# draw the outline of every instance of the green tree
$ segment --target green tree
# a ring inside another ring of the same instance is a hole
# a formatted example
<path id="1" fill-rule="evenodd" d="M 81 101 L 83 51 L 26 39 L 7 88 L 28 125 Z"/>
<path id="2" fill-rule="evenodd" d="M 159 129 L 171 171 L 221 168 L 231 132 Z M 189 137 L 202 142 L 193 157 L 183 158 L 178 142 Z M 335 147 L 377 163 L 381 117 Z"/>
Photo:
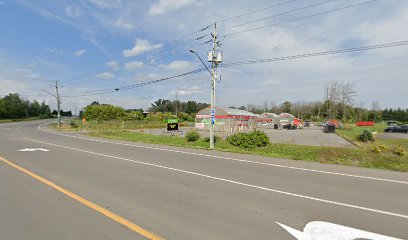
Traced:
<path id="1" fill-rule="evenodd" d="M 287 101 L 286 101 L 282 103 L 281 108 L 281 112 L 290 113 L 291 113 L 291 112 L 293 105 L 291 102 Z"/>
<path id="2" fill-rule="evenodd" d="M 113 120 L 117 120 L 124 119 L 126 115 L 126 113 L 124 109 L 120 107 L 107 104 L 102 104 L 100 105 L 88 105 L 84 110 L 84 117 L 88 120 L 107 120 L 105 121 Z"/>

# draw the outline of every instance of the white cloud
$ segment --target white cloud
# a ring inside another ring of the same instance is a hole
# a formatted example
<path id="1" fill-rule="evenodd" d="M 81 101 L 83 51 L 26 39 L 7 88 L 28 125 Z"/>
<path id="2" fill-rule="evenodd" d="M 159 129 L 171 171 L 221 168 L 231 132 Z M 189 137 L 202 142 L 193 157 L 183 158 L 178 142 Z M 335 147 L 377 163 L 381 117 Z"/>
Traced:
<path id="1" fill-rule="evenodd" d="M 81 49 L 75 52 L 74 53 L 75 56 L 79 57 L 83 55 L 86 51 L 85 49 Z"/>
<path id="2" fill-rule="evenodd" d="M 65 9 L 65 14 L 70 17 L 73 18 L 77 18 L 81 16 L 81 13 L 79 8 L 77 7 L 71 6 L 67 6 Z"/>
<path id="3" fill-rule="evenodd" d="M 193 63 L 186 61 L 182 60 L 179 60 L 171 62 L 169 64 L 165 65 L 161 65 L 159 66 L 167 70 L 174 71 L 188 71 L 193 69 L 195 65 Z"/>
<path id="4" fill-rule="evenodd" d="M 88 0 L 90 3 L 102 9 L 108 9 L 121 7 L 122 3 L 122 1 L 120 0 Z"/>
<path id="5" fill-rule="evenodd" d="M 143 68 L 144 64 L 143 62 L 137 61 L 132 61 L 125 64 L 125 66 L 126 70 L 133 70 Z"/>
<path id="6" fill-rule="evenodd" d="M 154 15 L 162 15 L 168 12 L 177 10 L 183 7 L 193 4 L 196 1 L 192 0 L 159 0 L 159 1 L 151 5 L 150 9 L 149 10 L 149 14 Z"/>
<path id="7" fill-rule="evenodd" d="M 170 94 L 173 96 L 175 95 L 184 96 L 196 94 L 202 93 L 203 91 L 203 89 L 198 86 L 193 86 L 193 87 L 181 89 L 176 91 L 171 92 Z"/>
<path id="8" fill-rule="evenodd" d="M 122 18 L 119 18 L 114 24 L 115 27 L 127 30 L 133 30 L 135 27 L 135 25 L 130 22 L 126 21 Z"/>
<path id="9" fill-rule="evenodd" d="M 45 48 L 45 50 L 51 53 L 56 54 L 60 54 L 64 51 L 63 50 L 55 48 Z"/>
<path id="10" fill-rule="evenodd" d="M 136 39 L 134 47 L 132 49 L 126 50 L 123 51 L 123 56 L 126 57 L 132 57 L 157 49 L 161 48 L 164 45 L 162 44 L 157 44 L 153 45 L 147 40 L 137 38 L 139 39 Z"/>
<path id="11" fill-rule="evenodd" d="M 101 79 L 107 80 L 110 79 L 112 79 L 116 76 L 112 73 L 108 72 L 104 72 L 97 75 L 97 77 Z"/>
<path id="12" fill-rule="evenodd" d="M 119 67 L 120 67 L 118 62 L 116 61 L 110 61 L 105 64 L 111 69 L 115 71 L 119 69 Z"/>

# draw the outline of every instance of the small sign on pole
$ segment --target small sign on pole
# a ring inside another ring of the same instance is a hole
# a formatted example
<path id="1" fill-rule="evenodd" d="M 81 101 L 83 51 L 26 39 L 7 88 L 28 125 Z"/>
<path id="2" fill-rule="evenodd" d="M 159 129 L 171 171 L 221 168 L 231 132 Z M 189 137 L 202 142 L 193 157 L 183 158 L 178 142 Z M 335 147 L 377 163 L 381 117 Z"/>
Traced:
<path id="1" fill-rule="evenodd" d="M 215 123 L 215 109 L 211 109 L 211 124 L 214 125 Z"/>
<path id="2" fill-rule="evenodd" d="M 178 123 L 178 119 L 169 119 L 167 123 L 167 131 L 178 131 L 178 127 L 179 127 Z"/>

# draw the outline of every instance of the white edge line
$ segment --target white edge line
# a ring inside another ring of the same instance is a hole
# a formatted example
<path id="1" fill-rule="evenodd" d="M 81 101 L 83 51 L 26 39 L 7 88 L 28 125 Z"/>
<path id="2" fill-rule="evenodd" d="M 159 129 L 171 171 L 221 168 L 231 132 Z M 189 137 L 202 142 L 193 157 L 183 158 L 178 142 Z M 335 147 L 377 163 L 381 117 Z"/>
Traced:
<path id="1" fill-rule="evenodd" d="M 50 131 L 42 129 L 41 126 L 48 123 L 43 123 L 38 126 L 38 129 L 41 131 L 67 137 L 75 138 L 85 140 L 113 144 L 127 146 L 141 148 L 155 150 L 171 152 L 192 155 L 221 159 L 247 163 L 262 165 L 283 168 L 296 170 L 310 172 L 326 174 L 363 179 L 373 180 L 387 182 L 403 184 L 408 185 L 407 181 L 394 180 L 390 179 L 372 177 L 334 172 L 318 170 L 303 168 L 289 166 L 276 164 L 259 162 L 255 161 L 239 159 L 205 154 L 189 152 L 177 150 L 168 149 L 153 147 L 143 146 L 139 145 L 122 143 L 96 139 L 82 137 L 63 134 Z"/>
<path id="2" fill-rule="evenodd" d="M 59 145 L 27 138 L 23 139 L 30 141 L 49 145 L 62 148 L 86 153 L 120 160 L 135 163 L 159 168 L 193 175 L 215 180 L 252 188 L 281 194 L 310 200 L 331 204 L 350 208 L 367 211 L 400 218 L 408 219 L 408 215 L 405 215 L 386 211 L 369 208 L 356 205 L 349 204 L 318 198 L 288 192 L 255 185 L 245 183 L 223 178 L 217 177 L 212 176 L 190 171 L 170 167 L 149 163 L 120 157 L 99 153 L 86 150 Z"/>

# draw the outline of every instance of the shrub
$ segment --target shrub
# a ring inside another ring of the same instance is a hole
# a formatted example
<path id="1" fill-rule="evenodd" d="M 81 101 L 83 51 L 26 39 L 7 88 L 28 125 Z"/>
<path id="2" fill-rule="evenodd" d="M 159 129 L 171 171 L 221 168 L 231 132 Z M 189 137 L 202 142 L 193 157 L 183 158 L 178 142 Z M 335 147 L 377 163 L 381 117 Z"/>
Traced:
<path id="1" fill-rule="evenodd" d="M 237 133 L 226 138 L 227 142 L 234 146 L 235 146 L 243 148 L 254 148 L 255 146 L 255 144 L 250 140 L 249 135 L 250 134 L 244 133 Z"/>
<path id="2" fill-rule="evenodd" d="M 88 105 L 84 110 L 84 117 L 88 120 L 108 121 L 113 120 L 120 120 L 125 118 L 126 114 L 125 110 L 123 108 L 111 105 L 105 104 L 101 104 L 103 105 Z"/>
<path id="3" fill-rule="evenodd" d="M 49 114 L 40 114 L 39 117 L 41 119 L 47 119 L 53 117 Z"/>
<path id="4" fill-rule="evenodd" d="M 263 147 L 270 143 L 269 137 L 264 133 L 266 132 L 258 131 L 252 131 L 254 132 L 249 133 L 250 137 L 254 142 L 256 146 L 261 147 Z"/>
<path id="5" fill-rule="evenodd" d="M 388 147 L 382 144 L 381 143 L 378 147 L 383 150 L 387 150 L 388 152 L 389 148 Z"/>
<path id="6" fill-rule="evenodd" d="M 215 136 L 214 139 L 214 143 L 216 143 L 219 139 L 220 141 L 220 137 L 219 136 Z M 205 142 L 210 142 L 210 137 L 207 137 L 205 138 L 204 139 Z"/>
<path id="7" fill-rule="evenodd" d="M 372 152 L 377 153 L 381 153 L 381 150 L 379 146 L 375 145 L 372 150 Z"/>
<path id="8" fill-rule="evenodd" d="M 366 130 L 363 130 L 362 134 L 359 135 L 357 139 L 358 141 L 365 142 L 369 142 L 374 141 L 374 138 L 372 133 L 371 132 L 371 131 L 364 129 Z"/>
<path id="9" fill-rule="evenodd" d="M 403 150 L 401 146 L 399 146 L 395 148 L 393 152 L 395 153 L 393 154 L 395 154 L 402 157 L 403 156 L 405 156 L 405 153 L 404 148 Z"/>
<path id="10" fill-rule="evenodd" d="M 264 132 L 260 131 L 254 131 L 250 133 L 240 133 L 229 136 L 226 140 L 232 145 L 237 146 L 241 148 L 246 148 L 246 149 L 266 146 L 269 142 L 269 138 Z"/>
<path id="11" fill-rule="evenodd" d="M 192 142 L 196 141 L 201 137 L 199 133 L 196 131 L 190 131 L 192 132 L 188 132 L 185 137 L 187 141 L 188 142 Z"/>
<path id="12" fill-rule="evenodd" d="M 78 126 L 78 125 L 75 121 L 71 121 L 70 124 L 71 127 L 73 128 L 77 128 Z"/>

